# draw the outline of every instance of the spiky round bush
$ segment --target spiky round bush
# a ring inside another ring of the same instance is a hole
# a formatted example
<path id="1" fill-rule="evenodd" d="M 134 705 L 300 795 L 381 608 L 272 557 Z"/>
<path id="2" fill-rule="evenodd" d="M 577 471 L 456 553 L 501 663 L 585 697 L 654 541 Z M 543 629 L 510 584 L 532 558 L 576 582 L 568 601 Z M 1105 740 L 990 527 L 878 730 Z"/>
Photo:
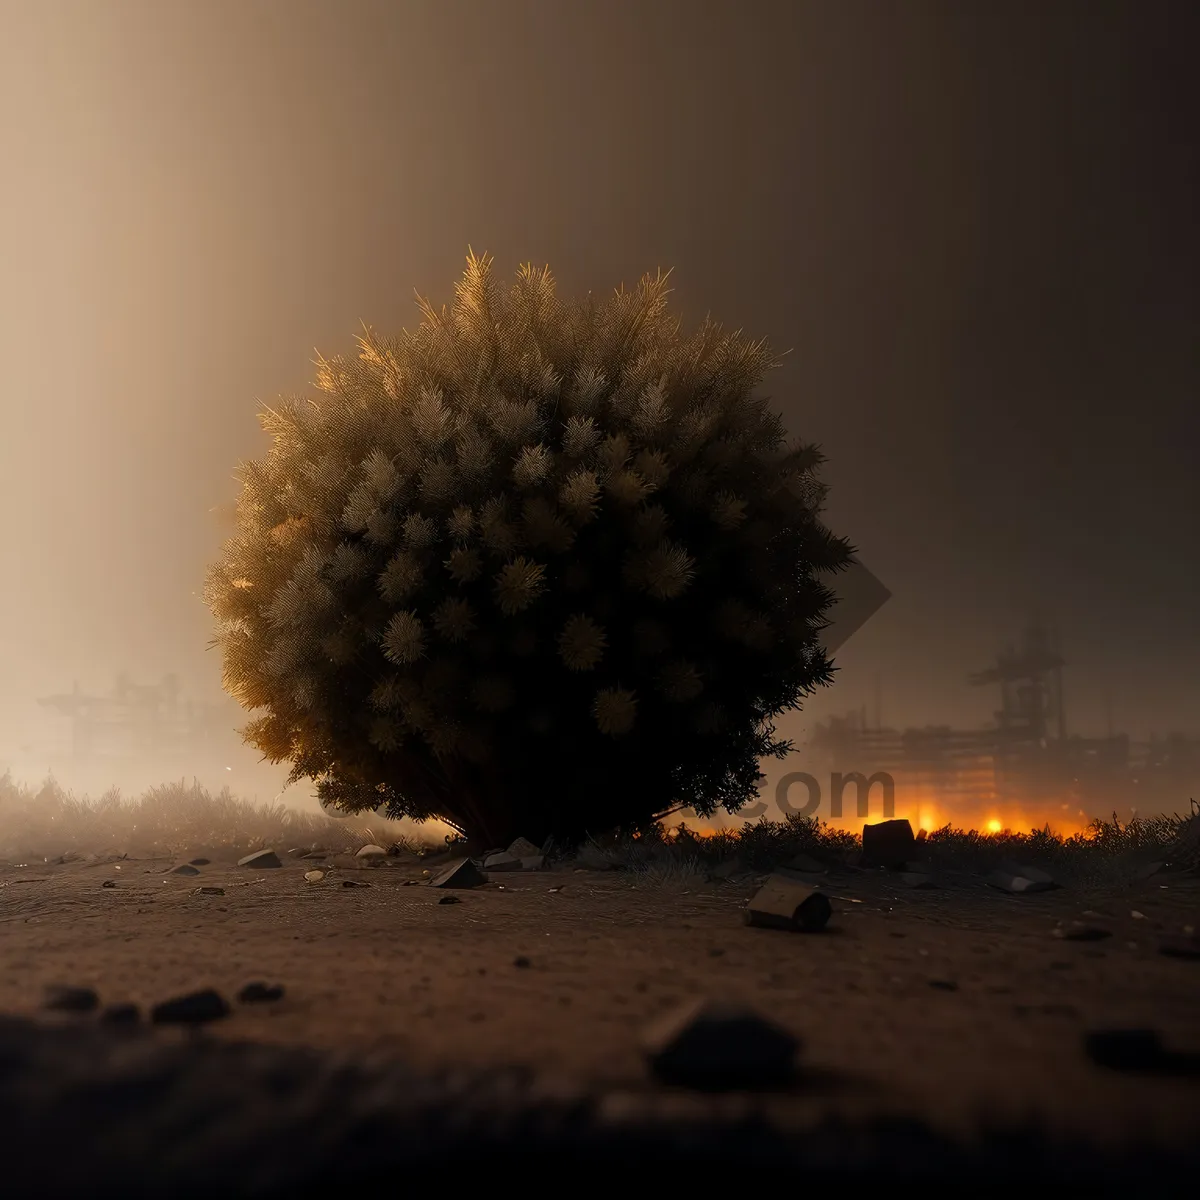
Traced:
<path id="1" fill-rule="evenodd" d="M 666 309 L 667 279 L 661 273 L 602 302 L 563 304 L 548 270 L 523 268 L 507 295 L 495 286 L 488 259 L 470 255 L 453 304 L 439 312 L 423 300 L 420 327 L 386 341 L 367 329 L 358 355 L 318 361 L 319 398 L 286 400 L 260 418 L 274 444 L 264 459 L 242 464 L 237 532 L 210 573 L 207 599 L 218 620 L 226 689 L 256 715 L 243 734 L 272 761 L 292 763 L 291 779 L 315 778 L 322 801 L 347 813 L 382 807 L 392 816 L 438 817 L 487 844 L 640 824 L 677 806 L 734 811 L 756 793 L 760 757 L 785 752 L 771 721 L 832 677 L 817 636 L 833 597 L 817 575 L 846 565 L 852 550 L 821 523 L 820 453 L 810 445 L 786 445 L 781 419 L 754 391 L 772 362 L 768 348 L 708 321 L 688 336 Z"/>

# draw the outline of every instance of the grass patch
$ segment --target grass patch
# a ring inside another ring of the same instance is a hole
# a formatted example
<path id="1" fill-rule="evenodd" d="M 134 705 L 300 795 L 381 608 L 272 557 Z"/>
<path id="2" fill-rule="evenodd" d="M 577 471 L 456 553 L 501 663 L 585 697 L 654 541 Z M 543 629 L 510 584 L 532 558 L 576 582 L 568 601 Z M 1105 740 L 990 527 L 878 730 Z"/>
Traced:
<path id="1" fill-rule="evenodd" d="M 1047 869 L 1065 881 L 1098 882 L 1123 876 L 1154 860 L 1193 871 L 1200 870 L 1200 806 L 1189 800 L 1189 812 L 1120 821 L 1115 814 L 1110 820 L 1096 819 L 1084 832 L 1066 836 L 1045 829 L 1028 833 L 990 833 L 947 826 L 928 834 L 914 851 L 914 859 L 927 863 L 935 870 L 985 873 L 998 868 L 1006 860 Z M 704 872 L 735 858 L 748 870 L 769 871 L 803 854 L 829 866 L 850 865 L 861 846 L 861 837 L 847 830 L 832 827 L 813 817 L 793 817 L 782 820 L 760 819 L 741 828 L 701 834 L 682 824 L 673 828 L 659 825 L 635 834 L 592 839 L 576 850 L 576 859 L 582 866 L 619 868 L 642 873 L 672 867 L 677 873 L 685 863 L 689 872 Z"/>
<path id="2" fill-rule="evenodd" d="M 240 856 L 269 846 L 283 853 L 294 847 L 318 845 L 334 853 L 352 851 L 368 842 L 420 851 L 447 849 L 445 842 L 409 822 L 391 822 L 370 814 L 342 819 L 300 812 L 283 804 L 261 805 L 233 796 L 226 788 L 215 794 L 196 784 L 168 783 L 129 799 L 113 789 L 97 799 L 78 798 L 50 779 L 38 789 L 17 785 L 8 774 L 0 776 L 0 861 L 53 859 L 65 854 L 126 855 L 136 858 L 179 856 L 190 850 L 217 856 Z M 1115 880 L 1154 860 L 1200 872 L 1200 806 L 1189 800 L 1189 813 L 1093 821 L 1085 832 L 1064 837 L 1047 829 L 1030 833 L 988 833 L 947 826 L 928 835 L 913 854 L 936 870 L 986 873 L 1008 859 L 1049 870 L 1065 882 L 1096 883 Z M 739 828 L 707 833 L 659 824 L 634 834 L 596 837 L 564 855 L 585 868 L 630 870 L 650 883 L 668 885 L 696 879 L 734 858 L 748 871 L 766 872 L 803 853 L 831 867 L 851 863 L 862 842 L 857 835 L 807 816 L 772 821 L 765 818 Z"/>
<path id="3" fill-rule="evenodd" d="M 0 860 L 21 861 L 56 858 L 65 854 L 127 855 L 138 858 L 178 856 L 193 850 L 216 856 L 239 856 L 268 847 L 283 853 L 294 847 L 318 845 L 332 852 L 354 851 L 370 841 L 388 847 L 396 843 L 413 851 L 424 848 L 434 839 L 422 839 L 410 823 L 390 822 L 371 815 L 341 820 L 297 811 L 282 804 L 261 805 L 233 796 L 226 788 L 215 794 L 200 786 L 174 782 L 153 788 L 135 798 L 125 798 L 114 788 L 97 799 L 75 796 L 50 779 L 38 789 L 17 785 L 7 773 L 0 777 Z"/>

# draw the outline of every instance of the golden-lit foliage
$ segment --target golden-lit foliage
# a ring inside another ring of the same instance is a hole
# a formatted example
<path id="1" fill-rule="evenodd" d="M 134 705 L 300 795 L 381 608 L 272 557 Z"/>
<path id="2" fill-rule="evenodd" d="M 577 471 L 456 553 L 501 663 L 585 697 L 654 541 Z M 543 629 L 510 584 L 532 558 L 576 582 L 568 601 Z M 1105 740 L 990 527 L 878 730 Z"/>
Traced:
<path id="1" fill-rule="evenodd" d="M 236 532 L 209 576 L 206 598 L 216 618 L 227 690 L 258 715 L 245 734 L 266 756 L 326 782 L 326 794 L 349 807 L 375 807 L 382 797 L 409 815 L 479 822 L 450 795 L 462 761 L 512 767 L 521 734 L 508 715 L 538 708 L 536 725 L 563 754 L 578 754 L 590 735 L 625 745 L 638 736 L 675 739 L 677 759 L 688 760 L 687 737 L 707 739 L 709 760 L 690 776 L 661 759 L 645 786 L 684 794 L 701 807 L 738 804 L 751 793 L 756 756 L 773 751 L 769 718 L 830 677 L 814 640 L 831 597 L 812 576 L 845 565 L 850 549 L 820 524 L 819 452 L 809 446 L 786 446 L 780 417 L 754 392 L 774 360 L 767 346 L 707 321 L 689 335 L 667 311 L 667 277 L 660 272 L 599 302 L 563 303 L 548 269 L 523 267 L 508 290 L 496 284 L 489 259 L 471 254 L 448 308 L 420 300 L 420 326 L 387 338 L 366 327 L 355 354 L 318 360 L 315 397 L 283 399 L 261 415 L 272 445 L 265 457 L 242 465 Z"/>

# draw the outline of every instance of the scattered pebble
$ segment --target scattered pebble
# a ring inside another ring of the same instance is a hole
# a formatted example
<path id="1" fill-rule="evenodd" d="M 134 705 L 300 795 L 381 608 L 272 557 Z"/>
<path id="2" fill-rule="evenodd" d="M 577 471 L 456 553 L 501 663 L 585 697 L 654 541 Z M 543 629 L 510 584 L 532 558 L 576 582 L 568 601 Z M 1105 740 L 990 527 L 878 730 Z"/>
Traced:
<path id="1" fill-rule="evenodd" d="M 196 876 L 201 873 L 197 868 L 189 863 L 185 863 L 175 867 L 170 873 L 173 874 L 187 876 Z"/>
<path id="2" fill-rule="evenodd" d="M 518 968 L 527 968 L 531 967 L 531 960 L 525 956 L 518 956 L 513 960 L 513 965 Z"/>
<path id="3" fill-rule="evenodd" d="M 1053 931 L 1054 936 L 1065 940 L 1080 941 L 1097 941 L 1106 939 L 1112 936 L 1111 931 L 1101 927 L 1076 921 L 1064 926 L 1060 926 Z"/>
<path id="4" fill-rule="evenodd" d="M 646 1031 L 642 1045 L 652 1071 L 664 1083 L 704 1090 L 725 1090 L 773 1086 L 788 1082 L 794 1074 L 799 1042 L 792 1034 L 748 1008 L 700 1000 L 666 1015 Z"/>
<path id="5" fill-rule="evenodd" d="M 453 895 L 446 895 L 439 898 L 438 905 L 450 905 L 462 903 L 461 898 Z"/>
<path id="6" fill-rule="evenodd" d="M 270 985 L 260 981 L 256 981 L 247 984 L 238 993 L 238 1001 L 245 1004 L 272 1002 L 280 1001 L 286 992 L 282 984 Z"/>
<path id="7" fill-rule="evenodd" d="M 130 1025 L 137 1024 L 141 1018 L 140 1010 L 136 1004 L 130 1003 L 119 1003 L 110 1005 L 103 1010 L 99 1018 L 102 1023 L 113 1025 Z"/>
<path id="8" fill-rule="evenodd" d="M 928 981 L 930 987 L 939 990 L 953 992 L 958 990 L 958 985 L 955 981 L 940 979 L 932 979 Z"/>
<path id="9" fill-rule="evenodd" d="M 99 1006 L 99 997 L 95 990 L 89 987 L 66 985 L 52 985 L 47 988 L 44 1006 L 47 1010 L 79 1014 L 94 1012 Z"/>
<path id="10" fill-rule="evenodd" d="M 203 886 L 194 889 L 194 894 L 220 896 L 224 896 L 225 892 L 222 887 L 210 886 Z"/>
<path id="11" fill-rule="evenodd" d="M 305 882 L 314 883 L 321 881 L 325 876 L 324 870 L 311 870 L 304 873 Z"/>
<path id="12" fill-rule="evenodd" d="M 1182 938 L 1165 940 L 1160 945 L 1159 952 L 1164 955 L 1170 957 L 1191 960 L 1200 960 L 1200 940 L 1193 935 Z"/>
<path id="13" fill-rule="evenodd" d="M 1085 1051 L 1090 1059 L 1098 1065 L 1115 1070 L 1135 1071 L 1153 1069 L 1159 1065 L 1164 1055 L 1164 1050 L 1158 1032 L 1147 1029 L 1120 1029 L 1092 1032 L 1085 1036 Z"/>
<path id="14" fill-rule="evenodd" d="M 202 1024 L 229 1016 L 230 1007 L 223 997 L 214 989 L 204 989 L 176 997 L 156 1005 L 151 1011 L 151 1021 L 155 1024 Z"/>

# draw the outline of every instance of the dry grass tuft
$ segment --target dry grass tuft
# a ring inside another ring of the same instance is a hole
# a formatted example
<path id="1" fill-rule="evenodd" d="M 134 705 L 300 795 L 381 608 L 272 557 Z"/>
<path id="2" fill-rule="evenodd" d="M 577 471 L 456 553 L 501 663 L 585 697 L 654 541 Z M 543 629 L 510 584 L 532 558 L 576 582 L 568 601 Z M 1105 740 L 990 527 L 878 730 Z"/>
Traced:
<path id="1" fill-rule="evenodd" d="M 294 847 L 318 845 L 335 852 L 351 851 L 370 841 L 387 847 L 397 843 L 412 850 L 437 839 L 422 839 L 410 823 L 391 822 L 377 817 L 337 819 L 295 811 L 282 804 L 260 805 L 233 796 L 226 788 L 215 794 L 200 786 L 171 783 L 152 788 L 139 797 L 126 799 L 114 788 L 98 799 L 78 798 L 50 779 L 38 789 L 16 785 L 7 773 L 0 777 L 0 860 L 53 859 L 65 854 L 128 855 L 133 858 L 175 856 L 194 850 L 216 856 L 241 855 L 269 847 L 283 853 Z"/>

